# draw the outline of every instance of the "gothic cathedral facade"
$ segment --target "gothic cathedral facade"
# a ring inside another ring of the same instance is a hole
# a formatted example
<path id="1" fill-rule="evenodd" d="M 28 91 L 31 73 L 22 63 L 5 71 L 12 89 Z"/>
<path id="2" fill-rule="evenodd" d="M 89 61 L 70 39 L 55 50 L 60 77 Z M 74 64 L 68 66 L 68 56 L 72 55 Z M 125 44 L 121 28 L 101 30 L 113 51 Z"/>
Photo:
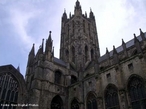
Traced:
<path id="1" fill-rule="evenodd" d="M 29 106 L 29 109 L 146 109 L 146 34 L 140 28 L 140 35 L 136 36 L 134 33 L 134 38 L 126 43 L 122 40 L 122 45 L 116 48 L 113 45 L 113 50 L 109 52 L 106 48 L 106 53 L 102 56 L 100 56 L 100 50 L 96 25 L 94 14 L 91 9 L 88 18 L 86 12 L 84 15 L 82 12 L 80 2 L 77 0 L 75 5 L 74 14 L 67 17 L 66 11 L 63 13 L 62 20 L 61 29 L 60 52 L 60 59 L 54 57 L 54 51 L 51 30 L 47 40 L 44 48 L 44 40 L 42 40 L 42 44 L 35 55 L 35 47 L 34 44 L 29 54 L 28 59 L 25 81 L 26 85 L 26 90 L 24 95 L 26 99 L 21 101 L 22 102 L 32 104 L 39 104 L 36 106 Z M 18 96 L 19 99 L 22 95 L 22 93 Z"/>

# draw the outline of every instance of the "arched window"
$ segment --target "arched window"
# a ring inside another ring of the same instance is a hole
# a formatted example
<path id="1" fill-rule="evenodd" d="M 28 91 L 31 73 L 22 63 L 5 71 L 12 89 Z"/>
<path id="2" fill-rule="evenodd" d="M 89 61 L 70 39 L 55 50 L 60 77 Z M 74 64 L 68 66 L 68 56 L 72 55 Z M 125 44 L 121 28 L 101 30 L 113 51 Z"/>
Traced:
<path id="1" fill-rule="evenodd" d="M 129 95 L 131 100 L 129 101 L 131 101 L 132 109 L 146 109 L 146 93 L 143 81 L 139 78 L 137 77 L 132 77 L 129 82 L 128 85 L 128 89 Z"/>
<path id="2" fill-rule="evenodd" d="M 6 73 L 2 75 L 0 75 L 0 104 L 7 104 L 11 105 L 9 104 L 17 104 L 18 94 L 19 87 L 18 84 L 17 80 L 10 74 Z M 0 109 L 3 107 L 0 105 Z M 15 107 L 13 107 L 13 109 L 17 108 Z"/>
<path id="3" fill-rule="evenodd" d="M 72 62 L 75 62 L 75 49 L 72 45 Z"/>
<path id="4" fill-rule="evenodd" d="M 79 109 L 79 102 L 74 98 L 72 102 L 71 103 L 71 109 Z"/>
<path id="5" fill-rule="evenodd" d="M 75 83 L 76 81 L 77 83 L 77 77 L 73 75 L 71 75 L 71 84 Z"/>
<path id="6" fill-rule="evenodd" d="M 119 102 L 117 88 L 115 86 L 111 86 L 111 85 L 107 87 L 105 93 L 105 105 L 106 109 L 119 109 L 120 107 L 119 106 Z"/>
<path id="7" fill-rule="evenodd" d="M 85 46 L 85 62 L 87 62 L 88 58 L 88 48 L 89 47 Z"/>
<path id="8" fill-rule="evenodd" d="M 61 75 L 62 75 L 60 71 L 56 71 L 55 74 L 55 83 L 60 84 L 61 84 Z"/>
<path id="9" fill-rule="evenodd" d="M 95 94 L 89 93 L 87 98 L 87 102 L 86 103 L 87 109 L 98 109 L 97 101 L 95 96 L 93 95 Z"/>
<path id="10" fill-rule="evenodd" d="M 94 58 L 94 52 L 92 48 L 91 50 L 91 60 L 95 59 Z"/>
<path id="11" fill-rule="evenodd" d="M 60 96 L 58 95 L 54 97 L 51 102 L 51 109 L 63 109 L 63 102 Z"/>

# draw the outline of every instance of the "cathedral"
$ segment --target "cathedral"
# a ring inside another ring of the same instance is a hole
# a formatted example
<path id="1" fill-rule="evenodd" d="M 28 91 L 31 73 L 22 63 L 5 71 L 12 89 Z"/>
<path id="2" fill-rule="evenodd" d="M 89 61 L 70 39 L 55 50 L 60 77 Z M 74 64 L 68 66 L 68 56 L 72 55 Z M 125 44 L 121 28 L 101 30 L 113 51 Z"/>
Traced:
<path id="1" fill-rule="evenodd" d="M 90 9 L 89 17 L 87 17 L 87 13 L 83 14 L 80 2 L 77 0 L 75 4 L 74 10 L 74 14 L 67 17 L 65 10 L 62 16 L 61 29 L 60 52 L 60 58 L 54 57 L 54 51 L 51 30 L 45 43 L 43 38 L 40 48 L 39 48 L 36 54 L 35 52 L 35 45 L 33 44 L 32 48 L 28 56 L 28 63 L 27 61 L 25 80 L 18 70 L 11 65 L 0 66 L 0 109 L 146 109 L 146 34 L 140 28 L 140 35 L 136 36 L 134 33 L 134 38 L 127 42 L 121 41 L 121 46 L 117 47 L 113 46 L 113 50 L 109 52 L 106 48 L 106 53 L 100 57 L 100 49 L 94 13 Z"/>

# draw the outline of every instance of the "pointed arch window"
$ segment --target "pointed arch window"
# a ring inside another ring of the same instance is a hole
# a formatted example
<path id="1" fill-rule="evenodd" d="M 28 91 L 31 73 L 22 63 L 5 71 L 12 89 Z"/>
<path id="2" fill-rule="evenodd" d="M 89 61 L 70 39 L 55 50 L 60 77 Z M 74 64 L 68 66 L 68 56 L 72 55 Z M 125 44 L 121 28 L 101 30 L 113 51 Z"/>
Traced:
<path id="1" fill-rule="evenodd" d="M 7 73 L 6 73 L 2 75 L 0 75 L 0 104 L 12 104 L 17 104 L 18 94 L 19 86 L 17 81 L 11 74 Z M 3 107 L 0 105 L 0 109 Z M 14 109 L 17 107 L 12 108 Z"/>
<path id="2" fill-rule="evenodd" d="M 128 89 L 129 95 L 131 100 L 129 101 L 131 101 L 132 109 L 146 109 L 146 92 L 143 81 L 139 78 L 137 77 L 132 77 L 128 84 Z"/>
<path id="3" fill-rule="evenodd" d="M 60 71 L 56 71 L 55 74 L 55 83 L 57 84 L 61 84 L 61 77 L 62 73 Z"/>
<path id="4" fill-rule="evenodd" d="M 54 97 L 51 102 L 51 109 L 63 109 L 63 102 L 60 96 L 58 95 Z"/>
<path id="5" fill-rule="evenodd" d="M 116 87 L 114 86 L 109 86 L 106 88 L 105 95 L 105 105 L 106 109 L 120 109 L 119 104 L 118 92 Z"/>
<path id="6" fill-rule="evenodd" d="M 75 49 L 72 45 L 72 62 L 75 62 Z"/>
<path id="7" fill-rule="evenodd" d="M 88 58 L 88 48 L 89 47 L 85 46 L 85 62 L 87 62 Z"/>
<path id="8" fill-rule="evenodd" d="M 95 94 L 89 93 L 89 96 L 88 94 L 86 105 L 87 105 L 87 109 L 98 109 L 97 101 L 95 96 L 93 95 Z"/>
<path id="9" fill-rule="evenodd" d="M 76 99 L 73 99 L 72 103 L 71 101 L 71 109 L 79 109 L 79 103 Z"/>

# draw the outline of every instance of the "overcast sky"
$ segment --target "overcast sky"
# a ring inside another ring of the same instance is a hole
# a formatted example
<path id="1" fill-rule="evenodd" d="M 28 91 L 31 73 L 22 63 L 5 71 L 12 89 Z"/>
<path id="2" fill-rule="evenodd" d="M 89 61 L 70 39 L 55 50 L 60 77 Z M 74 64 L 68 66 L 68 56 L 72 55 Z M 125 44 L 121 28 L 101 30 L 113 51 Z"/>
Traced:
<path id="1" fill-rule="evenodd" d="M 74 8 L 76 0 L 0 0 L 0 66 L 3 65 L 11 64 L 15 67 L 20 66 L 20 70 L 23 75 L 25 75 L 29 51 L 31 50 L 33 43 L 35 43 L 35 52 L 37 51 L 42 42 L 42 38 L 47 39 L 50 31 L 52 31 L 53 44 L 55 48 L 55 57 L 59 57 L 60 40 L 61 22 L 61 18 L 65 8 L 68 15 L 69 16 L 70 11 L 73 15 L 74 11 Z M 139 29 L 140 27 L 144 33 L 146 30 L 146 4 L 145 0 L 79 0 L 81 4 L 83 13 L 87 12 L 89 17 L 90 6 L 96 18 L 96 23 L 99 41 L 101 55 L 105 54 L 106 46 L 110 52 L 113 48 L 113 44 L 116 47 L 120 46 L 122 42 L 122 38 L 126 42 L 133 38 L 133 33 L 136 33 L 137 37 L 139 34 Z"/>

